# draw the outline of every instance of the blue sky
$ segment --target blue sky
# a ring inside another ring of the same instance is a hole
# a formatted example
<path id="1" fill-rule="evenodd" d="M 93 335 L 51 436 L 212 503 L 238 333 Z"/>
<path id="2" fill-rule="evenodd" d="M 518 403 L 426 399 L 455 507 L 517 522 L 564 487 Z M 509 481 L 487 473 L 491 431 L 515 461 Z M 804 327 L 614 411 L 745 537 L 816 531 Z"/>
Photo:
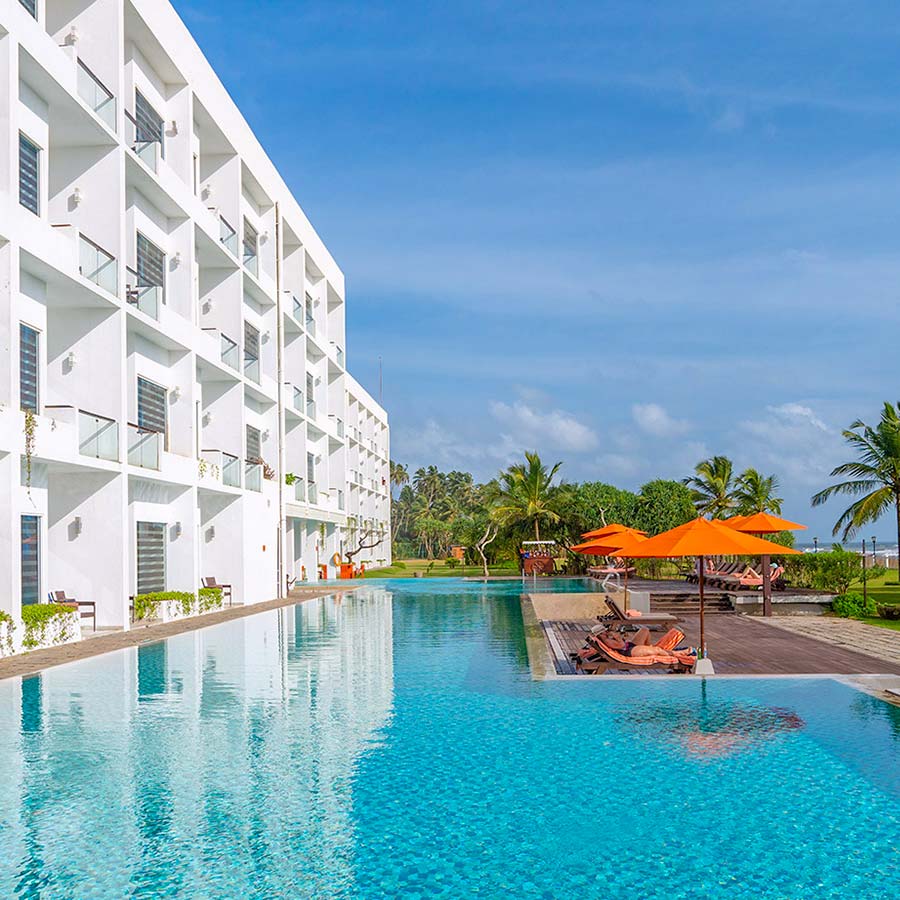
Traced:
<path id="1" fill-rule="evenodd" d="M 414 467 L 431 462 L 488 477 L 527 447 L 563 463 L 569 480 L 598 479 L 633 488 L 654 477 L 683 477 L 705 455 L 723 453 L 781 478 L 786 514 L 805 522 L 823 540 L 843 506 L 809 509 L 809 496 L 846 455 L 839 432 L 856 418 L 876 421 L 881 402 L 899 398 L 900 290 L 900 9 L 895 2 L 707 2 L 432 3 L 258 2 L 252 8 L 232 0 L 175 0 L 177 8 L 347 275 L 348 357 L 355 375 L 377 396 L 378 356 L 384 359 L 384 401 L 392 417 L 393 457 Z M 874 532 L 889 538 L 887 521 Z"/>

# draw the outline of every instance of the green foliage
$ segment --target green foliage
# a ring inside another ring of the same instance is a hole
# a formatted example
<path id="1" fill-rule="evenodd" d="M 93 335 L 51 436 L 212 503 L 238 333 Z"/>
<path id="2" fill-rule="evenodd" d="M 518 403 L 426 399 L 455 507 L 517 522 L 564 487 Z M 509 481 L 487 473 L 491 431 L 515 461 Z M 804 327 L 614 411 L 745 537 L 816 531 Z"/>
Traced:
<path id="1" fill-rule="evenodd" d="M 536 452 L 525 451 L 525 463 L 516 463 L 500 474 L 498 497 L 492 514 L 499 524 L 508 528 L 532 528 L 535 541 L 541 539 L 540 525 L 553 526 L 561 520 L 557 509 L 561 491 L 553 482 L 562 464 L 558 462 L 548 468 Z"/>
<path id="2" fill-rule="evenodd" d="M 30 496 L 32 482 L 32 463 L 35 446 L 37 418 L 34 412 L 30 410 L 24 410 L 24 438 L 26 481 L 26 490 Z"/>
<path id="3" fill-rule="evenodd" d="M 900 605 L 881 604 L 877 604 L 877 612 L 880 617 L 891 620 L 900 620 Z"/>
<path id="4" fill-rule="evenodd" d="M 21 608 L 21 616 L 24 627 L 23 648 L 32 649 L 46 642 L 46 629 L 51 620 L 57 617 L 65 617 L 72 622 L 77 610 L 68 605 L 51 603 L 27 604 Z M 55 643 L 63 643 L 71 638 L 72 634 L 67 624 L 61 631 Z"/>
<path id="5" fill-rule="evenodd" d="M 777 515 L 781 515 L 782 498 L 775 496 L 775 492 L 779 489 L 779 482 L 775 475 L 764 476 L 755 469 L 748 467 L 737 479 L 734 494 L 737 515 L 749 515 L 768 512 Z"/>
<path id="6" fill-rule="evenodd" d="M 884 565 L 876 564 L 867 567 L 865 571 L 866 578 L 871 580 L 883 578 L 887 574 L 888 570 Z"/>
<path id="7" fill-rule="evenodd" d="M 785 568 L 785 577 L 792 587 L 811 589 L 817 587 L 818 563 L 818 558 L 826 554 L 803 554 L 786 556 L 782 564 Z"/>
<path id="8" fill-rule="evenodd" d="M 192 592 L 174 591 L 164 591 L 134 596 L 134 620 L 157 617 L 157 609 L 159 604 L 164 601 L 178 601 L 181 612 L 185 615 L 190 615 L 194 608 L 196 600 L 195 596 Z"/>
<path id="9" fill-rule="evenodd" d="M 876 615 L 876 605 L 871 598 L 865 599 L 862 594 L 855 592 L 845 592 L 835 597 L 832 603 L 832 611 L 836 616 L 857 618 L 870 617 Z"/>
<path id="10" fill-rule="evenodd" d="M 678 526 L 695 518 L 696 514 L 690 489 L 686 485 L 675 481 L 658 479 L 649 482 L 642 486 L 636 502 L 636 517 L 637 527 L 652 536 Z"/>
<path id="11" fill-rule="evenodd" d="M 784 531 L 769 535 L 763 535 L 764 539 L 768 540 L 781 546 L 789 548 L 793 548 L 795 544 L 795 538 L 793 532 L 788 531 Z"/>
<path id="12" fill-rule="evenodd" d="M 3 611 L 0 611 L 0 624 L 6 624 L 5 651 L 7 655 L 12 654 L 14 647 L 13 634 L 15 630 L 15 623 L 11 615 Z"/>
<path id="13" fill-rule="evenodd" d="M 396 560 L 392 563 L 392 567 L 398 569 L 406 569 L 407 567 L 406 563 L 401 560 Z"/>
<path id="14" fill-rule="evenodd" d="M 684 484 L 691 489 L 693 503 L 698 514 L 709 514 L 716 518 L 722 518 L 731 514 L 735 508 L 733 462 L 726 457 L 719 455 L 698 463 L 695 468 L 695 475 L 684 479 Z"/>
<path id="15" fill-rule="evenodd" d="M 299 477 L 295 473 L 291 472 L 285 472 L 285 483 L 287 486 L 291 486 L 295 484 Z"/>
<path id="16" fill-rule="evenodd" d="M 197 606 L 198 612 L 203 613 L 215 609 L 221 608 L 223 604 L 223 590 L 219 587 L 202 587 L 198 590 L 197 599 Z"/>
<path id="17" fill-rule="evenodd" d="M 862 570 L 861 558 L 857 553 L 845 550 L 839 545 L 835 545 L 832 551 L 814 555 L 816 566 L 815 586 L 820 589 L 834 592 L 839 595 L 847 594 L 852 584 L 861 578 Z"/>
<path id="18" fill-rule="evenodd" d="M 460 560 L 454 557 L 447 557 L 445 561 L 445 565 L 449 568 L 453 569 L 458 567 L 460 564 Z"/>
<path id="19" fill-rule="evenodd" d="M 898 536 L 900 538 L 900 404 L 885 402 L 879 422 L 874 428 L 858 419 L 843 434 L 844 439 L 856 453 L 857 459 L 837 466 L 831 473 L 831 477 L 844 477 L 848 479 L 823 489 L 812 497 L 812 504 L 817 507 L 838 494 L 857 498 L 844 511 L 834 525 L 833 534 L 837 535 L 842 530 L 845 541 L 862 526 L 876 521 L 893 507 L 897 514 Z"/>

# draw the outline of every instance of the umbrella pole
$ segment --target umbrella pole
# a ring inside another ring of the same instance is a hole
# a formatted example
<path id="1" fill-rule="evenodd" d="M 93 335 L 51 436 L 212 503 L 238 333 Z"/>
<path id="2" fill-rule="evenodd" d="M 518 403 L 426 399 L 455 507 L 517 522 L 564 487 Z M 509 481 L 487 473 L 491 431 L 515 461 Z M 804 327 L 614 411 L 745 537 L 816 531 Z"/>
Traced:
<path id="1" fill-rule="evenodd" d="M 700 623 L 700 652 L 704 658 L 706 655 L 705 632 L 704 605 L 705 557 L 701 555 L 699 558 L 699 601 Z"/>
<path id="2" fill-rule="evenodd" d="M 763 617 L 770 617 L 772 614 L 771 601 L 771 592 L 772 588 L 771 583 L 770 558 L 769 555 L 764 555 L 761 559 L 763 570 L 762 574 L 763 604 Z"/>

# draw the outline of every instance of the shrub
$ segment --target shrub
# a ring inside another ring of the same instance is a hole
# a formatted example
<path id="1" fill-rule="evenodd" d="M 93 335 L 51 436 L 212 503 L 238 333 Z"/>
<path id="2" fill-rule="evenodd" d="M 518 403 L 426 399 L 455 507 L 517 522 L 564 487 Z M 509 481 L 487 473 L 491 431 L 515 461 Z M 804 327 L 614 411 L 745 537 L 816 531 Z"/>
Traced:
<path id="1" fill-rule="evenodd" d="M 876 612 L 875 602 L 870 598 L 864 598 L 862 594 L 852 592 L 839 595 L 832 602 L 832 612 L 841 617 L 857 618 L 874 616 Z"/>
<path id="2" fill-rule="evenodd" d="M 817 569 L 815 581 L 815 587 L 841 595 L 845 595 L 849 592 L 851 585 L 861 580 L 862 568 L 861 557 L 855 552 L 845 550 L 836 544 L 831 552 L 816 554 L 817 560 Z"/>
<path id="3" fill-rule="evenodd" d="M 877 609 L 878 615 L 883 618 L 893 620 L 900 620 L 900 605 L 878 604 Z"/>
<path id="4" fill-rule="evenodd" d="M 391 568 L 398 569 L 402 570 L 407 568 L 406 563 L 401 560 L 396 560 L 391 563 Z"/>
<path id="5" fill-rule="evenodd" d="M 869 579 L 877 579 L 886 575 L 888 571 L 887 567 L 879 564 L 869 566 L 866 570 L 866 577 Z"/>
<path id="6" fill-rule="evenodd" d="M 825 554 L 803 554 L 796 556 L 787 556 L 783 562 L 785 569 L 785 577 L 793 587 L 802 588 L 816 588 L 816 579 L 819 568 L 818 559 Z"/>
<path id="7" fill-rule="evenodd" d="M 453 557 L 448 557 L 445 561 L 446 566 L 451 569 L 459 566 L 460 562 L 457 558 Z"/>
<path id="8" fill-rule="evenodd" d="M 203 613 L 211 610 L 220 608 L 223 604 L 223 590 L 219 587 L 201 587 L 198 592 L 197 599 L 198 612 Z"/>
<path id="9" fill-rule="evenodd" d="M 71 619 L 75 610 L 70 606 L 62 604 L 48 603 L 27 604 L 21 608 L 21 616 L 24 627 L 24 634 L 22 644 L 26 649 L 32 649 L 45 642 L 47 625 L 56 617 L 67 617 Z M 72 635 L 68 627 L 63 627 L 59 636 L 57 643 L 62 643 L 69 639 Z"/>
<path id="10" fill-rule="evenodd" d="M 195 605 L 195 595 L 191 592 L 165 591 L 134 596 L 134 619 L 156 618 L 159 603 L 165 601 L 178 601 L 183 615 L 190 615 Z"/>
<path id="11" fill-rule="evenodd" d="M 15 623 L 11 615 L 3 611 L 0 611 L 0 625 L 4 624 L 7 626 L 5 642 L 7 654 L 12 654 L 14 649 L 13 634 L 15 627 Z"/>

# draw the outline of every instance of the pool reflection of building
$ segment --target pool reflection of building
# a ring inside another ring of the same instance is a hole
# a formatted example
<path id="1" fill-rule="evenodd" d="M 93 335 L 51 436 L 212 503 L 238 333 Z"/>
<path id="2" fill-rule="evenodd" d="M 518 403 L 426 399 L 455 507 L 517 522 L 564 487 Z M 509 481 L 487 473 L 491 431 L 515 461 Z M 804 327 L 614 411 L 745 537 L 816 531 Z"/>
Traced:
<path id="1" fill-rule="evenodd" d="M 305 893 L 324 896 L 352 878 L 352 785 L 357 759 L 377 743 L 391 716 L 393 697 L 392 618 L 390 594 L 375 590 L 362 598 L 319 599 L 47 672 L 23 682 L 0 682 L 0 747 L 6 768 L 0 786 L 0 895 L 9 896 L 12 884 L 66 885 L 78 895 L 79 878 L 104 866 L 103 883 L 152 892 L 162 870 L 175 875 L 186 897 L 219 875 L 227 879 L 229 896 L 242 881 L 249 895 L 263 882 L 276 894 L 302 881 Z M 184 847 L 197 843 L 206 852 L 204 871 L 194 871 Z"/>

